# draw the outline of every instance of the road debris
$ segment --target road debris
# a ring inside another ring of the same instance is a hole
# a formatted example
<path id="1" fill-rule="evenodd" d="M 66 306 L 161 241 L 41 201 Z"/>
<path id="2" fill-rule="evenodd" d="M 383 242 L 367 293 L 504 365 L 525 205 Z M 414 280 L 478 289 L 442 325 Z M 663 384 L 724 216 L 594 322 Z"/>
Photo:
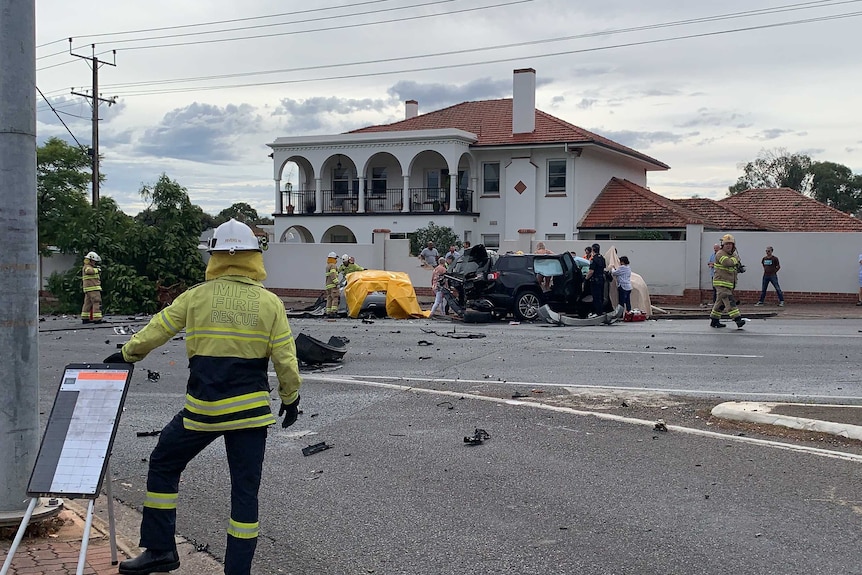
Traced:
<path id="1" fill-rule="evenodd" d="M 482 333 L 456 332 L 454 328 L 452 332 L 438 332 L 430 329 L 420 328 L 422 332 L 436 335 L 440 337 L 446 337 L 456 339 L 478 339 L 485 338 L 486 334 Z"/>
<path id="2" fill-rule="evenodd" d="M 160 435 L 161 431 L 162 430 L 158 430 L 154 429 L 152 431 L 148 431 L 138 432 L 136 434 L 137 437 L 143 437 L 156 436 Z"/>
<path id="3" fill-rule="evenodd" d="M 330 449 L 334 446 L 328 444 L 324 441 L 319 443 L 306 446 L 307 447 L 302 448 L 302 453 L 305 457 L 316 453 Z"/>
<path id="4" fill-rule="evenodd" d="M 483 441 L 490 438 L 490 436 L 486 430 L 479 428 L 475 428 L 474 434 L 471 436 L 465 436 L 463 440 L 465 444 L 466 443 L 470 445 L 479 445 L 483 443 Z"/>
<path id="5" fill-rule="evenodd" d="M 655 424 L 654 426 L 654 430 L 656 431 L 667 432 L 668 430 L 667 426 L 664 420 L 662 419 L 658 419 Z"/>
<path id="6" fill-rule="evenodd" d="M 152 371 L 148 369 L 147 372 L 147 379 L 152 382 L 157 382 L 160 378 L 160 373 L 157 371 Z"/>

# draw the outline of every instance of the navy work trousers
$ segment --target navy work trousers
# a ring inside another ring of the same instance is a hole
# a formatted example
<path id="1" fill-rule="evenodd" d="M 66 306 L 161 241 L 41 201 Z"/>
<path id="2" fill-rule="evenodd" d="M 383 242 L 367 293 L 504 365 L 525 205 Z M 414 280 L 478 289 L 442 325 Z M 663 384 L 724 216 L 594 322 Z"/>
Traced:
<path id="1" fill-rule="evenodd" d="M 784 295 L 779 285 L 777 274 L 776 276 L 766 276 L 764 275 L 762 279 L 762 289 L 761 294 L 759 299 L 760 303 L 764 302 L 766 295 L 768 286 L 771 284 L 774 286 L 779 302 L 784 301 Z"/>
<path id="2" fill-rule="evenodd" d="M 181 474 L 191 460 L 218 437 L 223 435 L 231 480 L 231 494 L 230 521 L 256 525 L 258 521 L 258 493 L 261 480 L 267 433 L 267 428 L 263 427 L 222 432 L 203 432 L 184 429 L 182 412 L 176 415 L 163 429 L 150 459 L 147 483 L 147 492 L 163 494 L 177 494 Z M 141 526 L 140 546 L 148 549 L 167 550 L 175 548 L 176 508 L 154 508 L 145 506 Z M 249 575 L 257 541 L 257 536 L 239 538 L 228 534 L 225 556 L 225 575 Z"/>

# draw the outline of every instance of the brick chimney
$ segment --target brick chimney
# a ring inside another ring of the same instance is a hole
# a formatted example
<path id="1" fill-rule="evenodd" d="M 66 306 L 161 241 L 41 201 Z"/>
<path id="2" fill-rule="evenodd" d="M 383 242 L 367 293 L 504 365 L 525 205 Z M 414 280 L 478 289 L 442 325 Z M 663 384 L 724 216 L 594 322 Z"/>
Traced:
<path id="1" fill-rule="evenodd" d="M 419 112 L 418 113 L 419 106 L 418 101 L 414 100 L 407 100 L 405 103 L 405 119 L 410 119 L 418 116 Z"/>
<path id="2" fill-rule="evenodd" d="M 513 134 L 532 133 L 535 129 L 535 101 L 536 71 L 531 68 L 514 70 L 513 83 L 512 126 Z"/>

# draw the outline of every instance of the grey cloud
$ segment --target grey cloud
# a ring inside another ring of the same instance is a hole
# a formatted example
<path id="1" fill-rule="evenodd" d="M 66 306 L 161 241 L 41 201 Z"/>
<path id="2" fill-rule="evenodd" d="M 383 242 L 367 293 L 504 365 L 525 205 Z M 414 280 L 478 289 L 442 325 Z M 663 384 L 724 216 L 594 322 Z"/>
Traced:
<path id="1" fill-rule="evenodd" d="M 355 99 L 332 97 L 314 97 L 302 100 L 282 99 L 271 115 L 284 117 L 282 131 L 287 130 L 296 134 L 309 134 L 317 132 L 339 132 L 341 128 L 352 129 L 356 127 L 356 120 L 349 115 L 361 112 L 382 112 L 396 104 L 392 99 Z"/>
<path id="2" fill-rule="evenodd" d="M 597 99 L 587 98 L 582 98 L 577 104 L 578 109 L 589 109 L 599 101 Z"/>
<path id="3" fill-rule="evenodd" d="M 753 137 L 753 139 L 762 140 L 773 140 L 781 137 L 786 134 L 792 133 L 792 130 L 774 128 L 761 131 L 761 132 Z"/>
<path id="4" fill-rule="evenodd" d="M 731 125 L 737 128 L 749 127 L 750 125 L 740 121 L 744 120 L 744 115 L 733 112 L 726 112 L 702 108 L 698 110 L 698 116 L 674 125 L 683 128 L 701 126 L 720 126 Z"/>
<path id="5" fill-rule="evenodd" d="M 824 154 L 827 150 L 823 148 L 809 148 L 807 149 L 802 149 L 797 153 L 805 155 L 811 158 L 815 158 L 816 156 Z"/>
<path id="6" fill-rule="evenodd" d="M 512 80 L 481 78 L 462 85 L 458 85 L 438 83 L 423 83 L 411 81 L 401 81 L 392 86 L 388 92 L 396 102 L 410 99 L 418 100 L 421 110 L 438 109 L 467 101 L 512 97 Z M 552 81 L 537 78 L 537 86 L 546 85 Z"/>
<path id="7" fill-rule="evenodd" d="M 238 158 L 234 144 L 239 137 L 246 134 L 254 134 L 263 130 L 261 117 L 256 113 L 253 106 L 245 104 L 222 107 L 194 102 L 188 106 L 176 109 L 166 114 L 158 126 L 147 130 L 138 144 L 140 151 L 155 156 L 198 161 L 227 162 Z"/>
<path id="8" fill-rule="evenodd" d="M 626 130 L 618 131 L 609 131 L 593 130 L 594 132 L 611 139 L 619 143 L 635 149 L 646 148 L 656 144 L 671 143 L 678 143 L 688 138 L 698 136 L 700 132 L 692 132 L 685 134 L 681 134 L 665 131 L 642 131 L 644 132 Z"/>

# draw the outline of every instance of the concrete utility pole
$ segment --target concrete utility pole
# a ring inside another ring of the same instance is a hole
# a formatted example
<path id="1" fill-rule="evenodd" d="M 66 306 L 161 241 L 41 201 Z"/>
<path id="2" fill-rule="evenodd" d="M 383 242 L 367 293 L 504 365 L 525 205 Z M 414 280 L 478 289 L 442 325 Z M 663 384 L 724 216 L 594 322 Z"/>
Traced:
<path id="1" fill-rule="evenodd" d="M 102 98 L 99 94 L 98 70 L 101 64 L 116 66 L 115 62 L 100 61 L 95 54 L 95 44 L 91 44 L 92 56 L 88 57 L 72 53 L 72 38 L 69 38 L 70 54 L 83 59 L 89 60 L 92 70 L 92 94 L 88 94 L 72 91 L 72 94 L 92 99 L 92 143 L 89 152 L 92 158 L 92 206 L 97 208 L 99 200 L 99 182 L 100 178 L 99 165 L 99 131 L 98 127 L 99 117 L 98 111 L 100 102 L 105 102 L 110 106 L 116 102 L 116 98 Z M 116 52 L 114 49 L 113 54 L 115 59 Z"/>
<path id="2" fill-rule="evenodd" d="M 0 0 L 0 245 L 0 291 L 2 298 L 0 309 L 0 466 L 0 512 L 24 511 L 29 501 L 26 490 L 37 455 L 40 435 L 38 405 L 39 392 L 38 369 L 38 304 L 36 160 L 35 43 L 35 0 Z"/>

